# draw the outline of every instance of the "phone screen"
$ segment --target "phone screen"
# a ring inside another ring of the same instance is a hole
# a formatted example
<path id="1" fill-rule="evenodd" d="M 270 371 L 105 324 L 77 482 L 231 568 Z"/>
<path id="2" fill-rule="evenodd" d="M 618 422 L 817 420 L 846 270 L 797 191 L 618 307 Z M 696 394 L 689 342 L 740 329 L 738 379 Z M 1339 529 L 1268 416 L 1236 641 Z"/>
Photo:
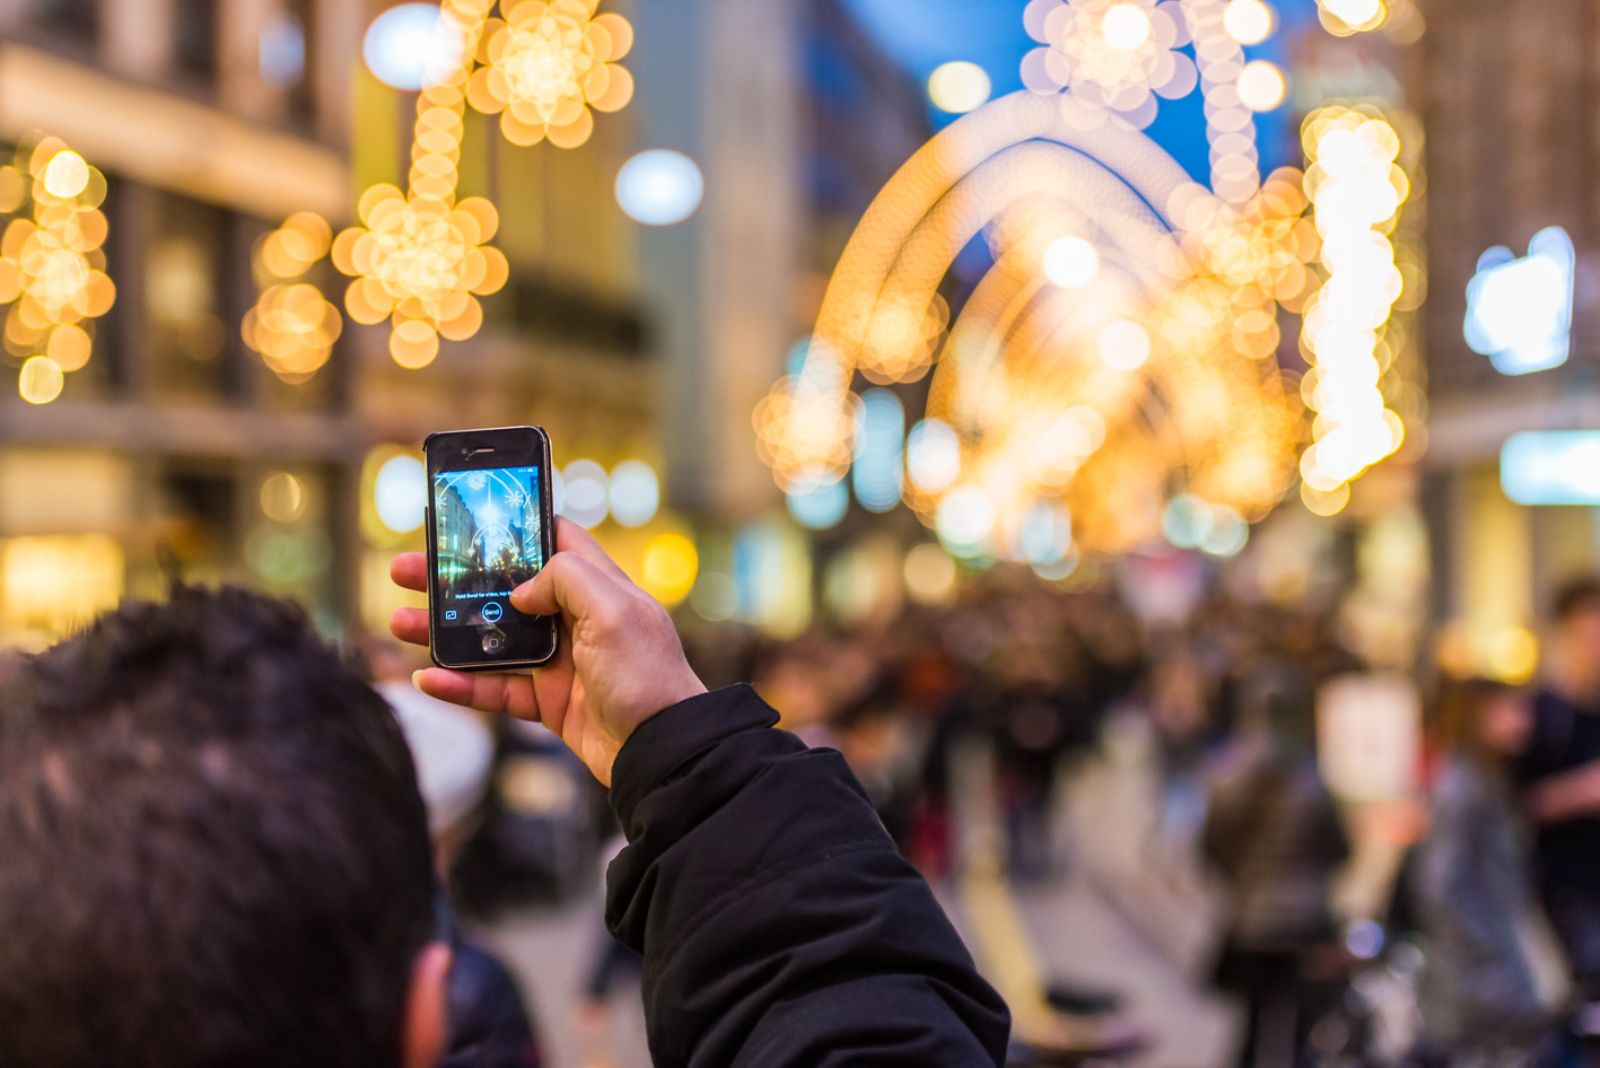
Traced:
<path id="1" fill-rule="evenodd" d="M 470 470 L 444 470 L 433 473 L 438 617 L 442 626 L 498 626 L 513 610 L 508 599 L 513 589 L 532 578 L 544 564 L 540 469 L 532 466 Z"/>

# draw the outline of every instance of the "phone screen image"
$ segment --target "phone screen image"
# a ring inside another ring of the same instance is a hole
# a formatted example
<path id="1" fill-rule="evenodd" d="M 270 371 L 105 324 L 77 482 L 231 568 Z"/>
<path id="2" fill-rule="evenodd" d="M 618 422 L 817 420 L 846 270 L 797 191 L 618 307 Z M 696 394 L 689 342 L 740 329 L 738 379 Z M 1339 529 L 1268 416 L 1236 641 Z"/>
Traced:
<path id="1" fill-rule="evenodd" d="M 540 469 L 533 466 L 435 471 L 432 485 L 437 565 L 438 622 L 444 626 L 494 626 L 516 612 L 508 598 L 513 589 L 532 578 L 544 564 Z"/>

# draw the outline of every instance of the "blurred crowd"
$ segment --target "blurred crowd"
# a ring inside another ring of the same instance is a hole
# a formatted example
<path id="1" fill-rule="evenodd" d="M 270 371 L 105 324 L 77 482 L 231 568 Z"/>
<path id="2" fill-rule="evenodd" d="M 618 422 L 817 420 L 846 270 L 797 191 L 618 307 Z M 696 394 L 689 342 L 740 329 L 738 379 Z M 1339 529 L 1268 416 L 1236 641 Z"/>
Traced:
<path id="1" fill-rule="evenodd" d="M 1600 994 L 1600 580 L 1571 581 L 1552 603 L 1546 673 L 1529 687 L 1423 669 L 1404 679 L 1371 668 L 1344 643 L 1331 614 L 1240 602 L 1219 594 L 1181 615 L 1138 613 L 1110 585 L 1068 593 L 999 572 L 951 608 L 913 611 L 870 628 L 729 652 L 725 644 L 702 657 L 753 680 L 795 731 L 845 753 L 903 851 L 934 880 L 959 876 L 976 861 L 962 815 L 975 799 L 952 793 L 952 767 L 975 748 L 989 764 L 1004 874 L 1014 885 L 1058 879 L 1095 853 L 1095 837 L 1134 833 L 1136 864 L 1115 869 L 1113 879 L 1173 879 L 1218 918 L 1207 947 L 1182 966 L 1240 1009 L 1238 1065 L 1576 1065 L 1592 1062 Z M 1075 783 L 1133 756 L 1145 819 L 1098 827 L 1071 819 Z M 1409 766 L 1385 787 L 1336 790 L 1328 767 L 1364 763 L 1363 745 L 1401 749 Z M 1382 701 L 1372 712 L 1401 722 L 1373 738 L 1340 732 L 1330 705 Z M 1050 1002 L 1070 1014 L 1114 1015 L 1118 992 L 1053 987 Z"/>
<path id="2" fill-rule="evenodd" d="M 1536 686 L 1426 673 L 1400 680 L 1420 709 L 1404 787 L 1391 796 L 1343 796 L 1329 777 L 1330 747 L 1352 744 L 1330 728 L 1327 704 L 1342 682 L 1377 675 L 1342 643 L 1331 620 L 1309 611 L 1210 599 L 1183 618 L 1141 616 L 1110 586 L 1066 592 L 997 571 L 948 607 L 914 610 L 847 633 L 818 631 L 784 643 L 686 627 L 689 655 L 709 685 L 747 678 L 804 739 L 843 752 L 901 850 L 937 885 L 951 886 L 988 863 L 1009 886 L 1049 885 L 1091 862 L 1102 836 L 1121 838 L 1137 862 L 1113 870 L 1113 879 L 1168 881 L 1213 922 L 1202 951 L 1176 963 L 1193 983 L 1238 1006 L 1237 1065 L 1524 1066 L 1594 1065 L 1600 1024 L 1600 579 L 1570 582 L 1551 607 L 1549 663 Z M 482 716 L 423 696 L 410 685 L 411 655 L 376 639 L 361 648 L 363 663 L 411 741 L 441 867 L 468 930 L 513 908 L 590 896 L 618 833 L 600 790 L 566 750 L 536 726 Z M 473 1064 L 539 1065 L 540 1028 L 507 968 L 463 941 L 456 996 Z M 1062 1056 L 1138 1050 L 1138 1022 L 1124 1019 L 1124 991 L 1045 978 L 1044 997 L 1063 1018 L 1106 1025 L 1079 1031 Z M 615 989 L 637 981 L 637 959 L 596 926 L 582 1003 L 572 1020 L 544 1022 L 588 1035 L 593 1065 L 610 1064 L 604 1044 Z M 1072 819 L 1076 787 L 1110 767 L 1131 778 L 1142 817 Z M 988 773 L 976 781 L 958 771 L 976 759 Z M 975 811 L 994 825 L 974 829 Z"/>

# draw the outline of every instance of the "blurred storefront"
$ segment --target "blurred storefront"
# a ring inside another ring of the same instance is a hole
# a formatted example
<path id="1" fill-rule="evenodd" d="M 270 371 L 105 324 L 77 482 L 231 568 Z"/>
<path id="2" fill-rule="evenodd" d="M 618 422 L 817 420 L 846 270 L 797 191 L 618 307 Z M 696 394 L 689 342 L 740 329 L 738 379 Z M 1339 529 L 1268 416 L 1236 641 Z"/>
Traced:
<path id="1" fill-rule="evenodd" d="M 415 96 L 383 86 L 361 63 L 363 32 L 382 5 L 329 0 L 15 0 L 0 6 L 0 141 L 25 147 L 45 135 L 61 138 L 105 175 L 106 271 L 117 284 L 116 304 L 96 326 L 93 358 L 52 404 L 0 399 L 0 641 L 39 642 L 89 618 L 126 591 L 155 593 L 172 578 L 243 581 L 302 598 L 330 631 L 359 617 L 378 627 L 390 602 L 385 561 L 395 547 L 420 545 L 421 515 L 407 486 L 386 479 L 387 500 L 376 498 L 381 460 L 408 454 L 435 428 L 531 422 L 547 424 L 567 455 L 595 447 L 646 454 L 662 415 L 650 323 L 640 300 L 634 227 L 607 195 L 633 136 L 626 114 L 599 126 L 581 152 L 515 148 L 494 135 L 494 119 L 468 112 L 460 153 L 460 192 L 493 197 L 501 218 L 497 242 L 513 266 L 507 290 L 486 302 L 485 328 L 421 370 L 403 370 L 389 359 L 382 330 L 346 325 L 326 365 L 304 381 L 284 382 L 242 341 L 241 324 L 259 294 L 251 267 L 260 239 L 293 212 L 316 212 L 337 228 L 350 222 L 360 189 L 404 179 Z M 337 302 L 344 285 L 326 262 L 306 276 Z M 3 361 L 14 369 L 31 351 L 11 343 Z"/>
<path id="2" fill-rule="evenodd" d="M 1438 177 L 1429 194 L 1430 297 L 1424 315 L 1432 399 L 1425 497 L 1436 561 L 1434 615 L 1443 625 L 1440 653 L 1452 669 L 1525 679 L 1538 664 L 1537 633 L 1557 584 L 1600 563 L 1600 342 L 1586 326 L 1595 306 L 1593 270 L 1600 213 L 1592 181 L 1600 135 L 1589 103 L 1598 69 L 1593 44 L 1600 29 L 1600 4 L 1540 1 L 1515 8 L 1475 3 L 1430 3 L 1427 32 L 1421 41 L 1430 173 Z"/>

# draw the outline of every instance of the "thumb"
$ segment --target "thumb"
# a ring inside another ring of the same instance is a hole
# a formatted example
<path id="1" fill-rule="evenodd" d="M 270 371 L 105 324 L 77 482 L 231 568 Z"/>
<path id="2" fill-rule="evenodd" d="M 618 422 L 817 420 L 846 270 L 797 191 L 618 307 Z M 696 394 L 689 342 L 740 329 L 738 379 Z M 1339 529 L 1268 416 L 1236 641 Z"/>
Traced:
<path id="1" fill-rule="evenodd" d="M 523 613 L 544 616 L 563 613 L 570 623 L 607 614 L 615 609 L 620 592 L 613 580 L 590 561 L 572 552 L 563 551 L 555 554 L 534 578 L 515 589 L 509 597 L 513 606 Z"/>

